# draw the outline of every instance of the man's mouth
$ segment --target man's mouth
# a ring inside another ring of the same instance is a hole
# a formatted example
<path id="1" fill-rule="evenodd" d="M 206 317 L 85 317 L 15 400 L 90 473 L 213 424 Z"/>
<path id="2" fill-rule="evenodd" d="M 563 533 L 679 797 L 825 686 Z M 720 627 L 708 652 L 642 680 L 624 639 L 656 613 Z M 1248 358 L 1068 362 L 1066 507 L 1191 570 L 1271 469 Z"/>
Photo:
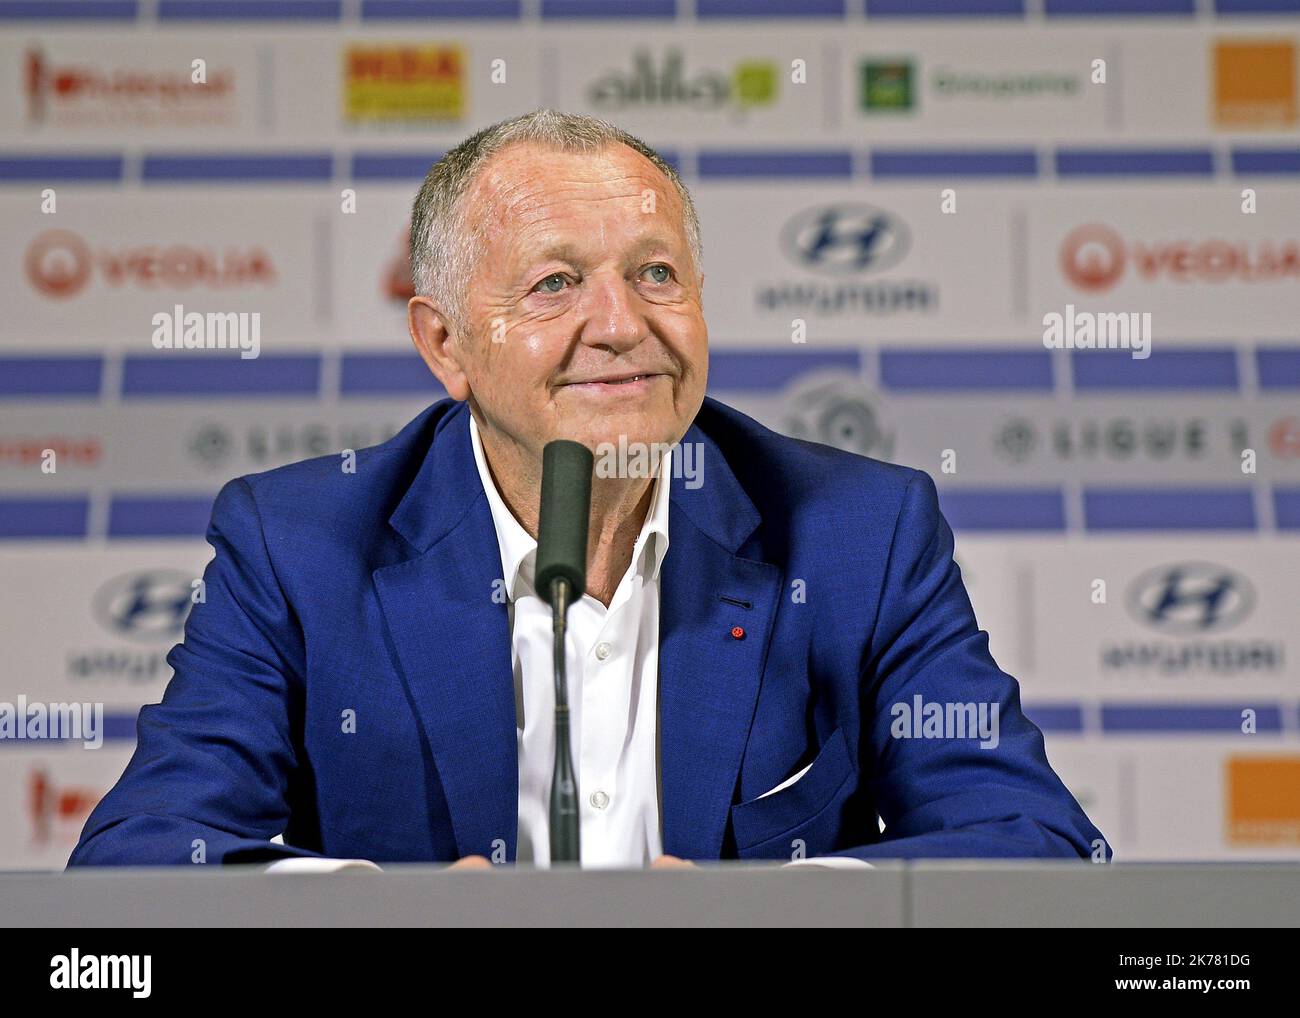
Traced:
<path id="1" fill-rule="evenodd" d="M 638 374 L 629 377 L 616 379 L 600 379 L 592 380 L 601 384 L 620 385 L 627 384 L 641 380 L 650 376 L 646 374 Z"/>
<path id="2" fill-rule="evenodd" d="M 639 383 L 654 378 L 659 377 L 659 373 L 642 373 L 617 376 L 609 376 L 565 383 L 570 386 L 608 386 L 615 387 Z"/>

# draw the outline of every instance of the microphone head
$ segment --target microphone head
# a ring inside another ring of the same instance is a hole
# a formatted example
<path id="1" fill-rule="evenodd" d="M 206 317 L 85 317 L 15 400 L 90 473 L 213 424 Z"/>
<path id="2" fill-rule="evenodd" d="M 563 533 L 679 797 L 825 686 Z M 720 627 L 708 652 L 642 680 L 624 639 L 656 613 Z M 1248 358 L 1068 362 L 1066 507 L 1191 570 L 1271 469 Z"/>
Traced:
<path id="1" fill-rule="evenodd" d="M 537 592 L 547 604 L 552 604 L 552 584 L 558 577 L 567 580 L 571 590 L 570 601 L 575 600 L 585 592 L 586 562 L 594 456 L 590 450 L 578 442 L 560 439 L 549 442 L 544 448 L 535 583 Z"/>

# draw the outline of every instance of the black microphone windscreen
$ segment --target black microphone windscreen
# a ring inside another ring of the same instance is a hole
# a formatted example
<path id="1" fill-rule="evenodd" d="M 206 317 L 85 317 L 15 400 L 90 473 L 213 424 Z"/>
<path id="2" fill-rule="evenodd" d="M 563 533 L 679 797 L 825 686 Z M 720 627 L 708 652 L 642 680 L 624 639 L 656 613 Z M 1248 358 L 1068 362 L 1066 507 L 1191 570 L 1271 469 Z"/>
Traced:
<path id="1" fill-rule="evenodd" d="M 549 442 L 544 448 L 535 583 L 537 593 L 550 605 L 552 581 L 561 577 L 569 581 L 572 601 L 585 593 L 586 561 L 594 457 L 591 451 L 578 442 L 560 439 Z"/>

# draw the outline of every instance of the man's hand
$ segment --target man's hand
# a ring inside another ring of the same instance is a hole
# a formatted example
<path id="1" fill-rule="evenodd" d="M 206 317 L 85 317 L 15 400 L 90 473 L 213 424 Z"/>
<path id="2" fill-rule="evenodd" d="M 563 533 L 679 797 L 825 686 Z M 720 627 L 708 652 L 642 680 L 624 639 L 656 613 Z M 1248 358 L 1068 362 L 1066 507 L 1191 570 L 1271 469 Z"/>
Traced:
<path id="1" fill-rule="evenodd" d="M 651 862 L 650 868 L 696 868 L 695 863 L 675 856 L 665 854 L 658 857 Z"/>
<path id="2" fill-rule="evenodd" d="M 459 859 L 448 867 L 450 869 L 492 869 L 492 863 L 485 857 L 481 855 L 470 855 Z"/>

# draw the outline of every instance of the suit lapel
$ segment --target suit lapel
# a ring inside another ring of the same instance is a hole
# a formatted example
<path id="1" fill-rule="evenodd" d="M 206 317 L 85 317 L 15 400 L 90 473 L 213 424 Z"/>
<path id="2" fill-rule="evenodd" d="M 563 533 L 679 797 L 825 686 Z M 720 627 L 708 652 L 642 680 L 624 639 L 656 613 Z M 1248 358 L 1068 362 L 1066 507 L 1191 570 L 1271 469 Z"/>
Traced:
<path id="1" fill-rule="evenodd" d="M 681 444 L 696 443 L 704 469 L 702 485 L 690 490 L 684 477 L 673 477 L 668 550 L 662 570 L 659 684 L 659 708 L 663 843 L 665 853 L 686 858 L 721 858 L 725 830 L 758 695 L 763 666 L 781 589 L 779 568 L 734 554 L 758 524 L 759 516 L 716 445 L 693 424 Z M 743 629 L 743 636 L 732 635 L 734 626 Z"/>
<path id="2" fill-rule="evenodd" d="M 493 595 L 502 573 L 495 530 L 474 461 L 468 428 L 468 409 L 461 403 L 440 424 L 424 463 L 390 522 L 421 554 L 404 562 L 375 570 L 373 578 L 407 687 L 431 749 L 449 809 L 459 854 L 492 855 L 494 841 L 505 841 L 508 860 L 515 860 L 517 835 L 518 763 L 514 693 L 507 605 Z"/>

